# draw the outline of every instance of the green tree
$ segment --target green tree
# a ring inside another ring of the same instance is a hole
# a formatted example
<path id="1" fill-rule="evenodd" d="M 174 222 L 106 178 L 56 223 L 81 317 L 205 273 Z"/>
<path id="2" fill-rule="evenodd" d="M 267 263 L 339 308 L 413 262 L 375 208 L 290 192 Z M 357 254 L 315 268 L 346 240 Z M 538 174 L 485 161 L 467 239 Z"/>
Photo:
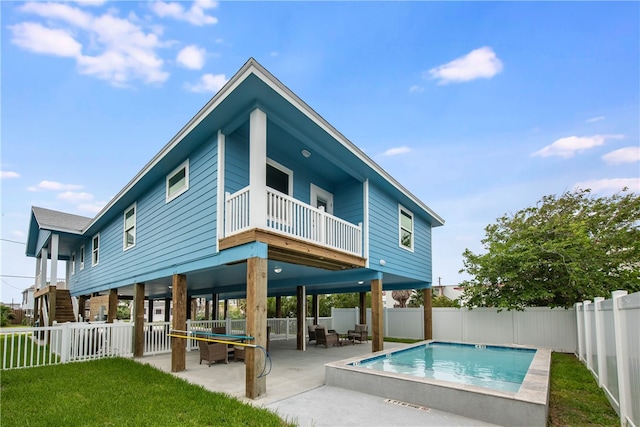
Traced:
<path id="1" fill-rule="evenodd" d="M 568 192 L 559 197 L 553 195 L 543 197 L 536 205 L 502 217 L 485 228 L 486 236 L 482 241 L 487 253 L 476 254 L 467 249 L 463 253 L 464 268 L 460 272 L 467 272 L 472 278 L 462 283 L 465 290 L 462 297 L 469 306 L 488 306 L 521 310 L 528 306 L 571 307 L 575 302 L 599 296 L 607 297 L 612 290 L 621 289 L 633 292 L 640 291 L 640 196 L 625 189 L 611 197 L 593 197 L 588 189 Z"/>
<path id="2" fill-rule="evenodd" d="M 451 299 L 443 295 L 439 296 L 432 295 L 432 307 L 451 307 L 460 308 L 459 299 Z M 408 303 L 408 307 L 420 307 L 424 305 L 423 293 L 422 290 L 413 290 L 410 299 Z"/>
<path id="3" fill-rule="evenodd" d="M 14 319 L 15 317 L 12 310 L 9 306 L 4 305 L 0 305 L 0 326 L 7 326 L 9 323 L 9 321 Z"/>

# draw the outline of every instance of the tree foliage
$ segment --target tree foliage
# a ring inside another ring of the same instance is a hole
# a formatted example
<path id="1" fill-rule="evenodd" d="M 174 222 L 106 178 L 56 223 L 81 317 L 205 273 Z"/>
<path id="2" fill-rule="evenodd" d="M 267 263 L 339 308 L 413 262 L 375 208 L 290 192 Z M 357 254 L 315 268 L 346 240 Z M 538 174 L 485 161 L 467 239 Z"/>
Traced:
<path id="1" fill-rule="evenodd" d="M 465 289 L 463 297 L 468 306 L 487 306 L 521 310 L 528 306 L 570 307 L 576 302 L 600 296 L 606 297 L 614 290 L 640 291 L 640 196 L 625 189 L 611 197 L 593 197 L 588 189 L 568 192 L 559 197 L 553 195 L 543 197 L 536 205 L 502 217 L 485 228 L 486 236 L 482 241 L 487 253 L 476 254 L 467 249 L 463 253 L 464 267 L 460 272 L 467 272 L 473 278 L 462 283 Z"/>
<path id="2" fill-rule="evenodd" d="M 432 294 L 432 307 L 451 307 L 460 308 L 459 299 L 451 299 L 444 295 L 438 296 Z M 424 299 L 422 290 L 412 290 L 411 297 L 408 303 L 408 307 L 419 307 L 424 306 Z"/>

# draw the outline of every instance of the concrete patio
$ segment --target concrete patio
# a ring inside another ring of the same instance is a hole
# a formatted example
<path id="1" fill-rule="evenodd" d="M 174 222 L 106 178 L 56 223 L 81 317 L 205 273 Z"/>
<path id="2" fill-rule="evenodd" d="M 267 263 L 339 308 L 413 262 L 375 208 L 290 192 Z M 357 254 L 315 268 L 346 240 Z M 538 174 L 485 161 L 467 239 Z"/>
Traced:
<path id="1" fill-rule="evenodd" d="M 199 385 L 211 391 L 225 393 L 249 404 L 267 408 L 277 413 L 283 418 L 300 426 L 392 426 L 430 425 L 437 426 L 487 426 L 491 424 L 428 408 L 414 408 L 386 402 L 383 398 L 334 387 L 325 386 L 325 364 L 371 353 L 371 343 L 366 343 L 327 348 L 308 344 L 306 352 L 297 351 L 295 340 L 270 342 L 272 366 L 267 379 L 267 394 L 254 401 L 245 397 L 245 365 L 241 362 L 217 363 L 209 367 L 205 364 L 199 365 L 199 350 L 187 352 L 186 371 L 173 374 L 191 383 Z M 148 364 L 166 372 L 171 372 L 171 354 L 136 358 L 138 362 Z M 385 342 L 385 349 L 405 347 L 405 344 Z"/>

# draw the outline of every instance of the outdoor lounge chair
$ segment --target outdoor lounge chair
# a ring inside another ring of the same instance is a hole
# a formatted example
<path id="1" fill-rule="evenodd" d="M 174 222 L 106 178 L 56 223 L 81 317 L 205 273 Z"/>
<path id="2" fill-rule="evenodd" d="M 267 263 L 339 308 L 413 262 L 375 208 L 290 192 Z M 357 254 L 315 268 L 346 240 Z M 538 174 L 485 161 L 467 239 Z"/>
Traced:
<path id="1" fill-rule="evenodd" d="M 368 342 L 368 328 L 367 324 L 356 324 L 354 330 L 348 330 L 347 334 L 350 339 L 357 340 L 360 342 L 364 342 L 362 341 Z"/>
<path id="2" fill-rule="evenodd" d="M 226 365 L 228 362 L 228 357 L 227 344 L 217 343 L 209 343 L 205 341 L 198 341 L 200 350 L 200 365 L 203 359 L 208 362 L 208 366 L 210 366 L 212 362 L 223 361 Z"/>
<path id="3" fill-rule="evenodd" d="M 316 346 L 320 344 L 325 345 L 325 349 L 329 346 L 337 345 L 339 341 L 339 336 L 337 332 L 332 330 L 327 331 L 325 326 L 319 326 L 315 328 L 316 340 Z"/>
<path id="4" fill-rule="evenodd" d="M 308 325 L 308 329 L 309 343 L 312 341 L 316 341 L 316 331 L 315 333 L 316 327 L 318 325 Z"/>

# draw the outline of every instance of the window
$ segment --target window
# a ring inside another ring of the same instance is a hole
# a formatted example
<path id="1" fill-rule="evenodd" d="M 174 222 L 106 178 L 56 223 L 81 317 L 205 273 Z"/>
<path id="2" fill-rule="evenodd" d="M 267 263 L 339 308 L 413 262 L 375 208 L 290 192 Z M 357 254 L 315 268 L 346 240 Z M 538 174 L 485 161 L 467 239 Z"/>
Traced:
<path id="1" fill-rule="evenodd" d="M 84 269 L 85 248 L 85 247 L 83 244 L 80 249 L 80 270 Z"/>
<path id="2" fill-rule="evenodd" d="M 154 309 L 155 314 L 159 315 L 162 314 L 162 309 Z"/>
<path id="3" fill-rule="evenodd" d="M 70 274 L 75 274 L 75 267 L 76 255 L 74 251 L 71 255 L 70 264 L 71 262 L 70 270 Z"/>
<path id="4" fill-rule="evenodd" d="M 178 197 L 180 195 L 188 190 L 189 186 L 189 161 L 188 159 L 166 177 L 166 201 L 167 203 Z"/>
<path id="5" fill-rule="evenodd" d="M 124 211 L 124 228 L 123 245 L 123 249 L 126 250 L 134 246 L 136 242 L 136 203 Z"/>
<path id="6" fill-rule="evenodd" d="M 399 205 L 399 246 L 408 250 L 413 251 L 414 247 L 414 241 L 413 237 L 414 233 L 414 225 L 413 214 L 407 210 L 403 207 Z"/>
<path id="7" fill-rule="evenodd" d="M 293 171 L 270 159 L 267 159 L 266 178 L 266 186 L 284 194 L 291 196 L 292 194 L 292 189 Z"/>
<path id="8" fill-rule="evenodd" d="M 100 235 L 98 234 L 93 237 L 92 242 L 92 266 L 97 265 L 99 261 L 99 249 Z"/>

